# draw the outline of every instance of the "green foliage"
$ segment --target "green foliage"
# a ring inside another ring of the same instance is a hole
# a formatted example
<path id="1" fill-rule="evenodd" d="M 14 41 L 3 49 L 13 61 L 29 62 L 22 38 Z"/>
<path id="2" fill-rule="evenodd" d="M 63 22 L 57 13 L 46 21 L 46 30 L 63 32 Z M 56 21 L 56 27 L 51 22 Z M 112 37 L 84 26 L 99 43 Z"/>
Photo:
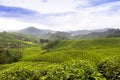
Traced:
<path id="1" fill-rule="evenodd" d="M 72 59 L 77 60 L 75 59 L 80 59 L 84 60 L 91 61 L 96 64 L 108 57 L 114 56 L 118 56 L 120 52 L 120 38 L 108 38 L 110 39 L 103 38 L 105 39 L 101 39 L 85 40 L 74 40 L 60 41 L 53 47 L 49 49 L 49 51 L 41 49 L 40 46 L 31 46 L 23 48 L 21 54 L 22 52 L 23 58 L 22 56 L 21 61 L 27 61 L 42 62 L 59 63 L 61 63 L 65 61 L 68 61 Z"/>
<path id="2" fill-rule="evenodd" d="M 10 37 L 7 32 L 4 36 L 7 35 L 9 36 L 4 37 L 3 36 L 3 33 L 0 37 L 1 48 L 0 49 L 0 62 L 8 63 L 12 64 L 0 64 L 0 78 L 1 76 L 3 80 L 50 80 L 107 80 L 119 80 L 120 68 L 120 62 L 119 57 L 112 58 L 112 57 L 116 56 L 120 56 L 120 38 L 103 38 L 99 39 L 79 40 L 67 40 L 55 41 L 51 41 L 47 43 L 41 44 L 36 44 L 32 42 L 26 41 L 17 40 L 13 39 L 16 37 Z M 15 47 L 17 43 L 19 43 L 21 47 L 19 48 Z M 105 58 L 110 58 L 110 59 L 105 60 L 107 59 Z M 41 45 L 42 47 L 44 49 L 41 49 Z M 8 45 L 10 48 L 7 48 Z M 5 39 L 4 41 L 2 37 Z M 11 47 L 10 46 L 13 46 L 13 48 Z M 17 62 L 15 61 L 19 61 L 20 62 Z M 15 62 L 17 63 L 11 63 Z"/>
<path id="3" fill-rule="evenodd" d="M 53 40 L 55 41 L 50 41 L 46 44 L 43 46 L 42 45 L 42 49 L 49 50 L 58 44 L 59 40 Z"/>
<path id="4" fill-rule="evenodd" d="M 116 58 L 111 58 L 103 61 L 98 64 L 98 68 L 99 72 L 103 74 L 104 77 L 108 80 L 120 80 L 120 58 L 118 57 L 114 57 Z"/>
<path id="5" fill-rule="evenodd" d="M 62 32 L 58 32 L 60 31 L 53 33 L 50 37 L 51 40 L 69 40 L 71 36 L 71 34 L 70 33 Z"/>
<path id="6" fill-rule="evenodd" d="M 66 63 L 57 64 L 57 66 L 50 66 L 50 67 L 43 70 L 33 70 L 23 69 L 17 68 L 6 71 L 2 73 L 1 78 L 3 80 L 105 80 L 105 78 L 103 78 L 101 74 L 98 72 L 97 71 L 94 67 L 94 65 L 93 65 L 88 62 L 80 60 L 75 61 L 73 60 L 74 61 L 64 62 Z"/>
<path id="7" fill-rule="evenodd" d="M 22 68 L 24 69 L 17 68 L 15 69 L 14 69 L 7 71 L 3 72 L 2 75 L 1 79 L 4 80 L 40 80 L 38 78 L 33 71 L 29 70 Z"/>
<path id="8" fill-rule="evenodd" d="M 86 35 L 81 36 L 81 38 L 106 38 L 107 36 L 107 38 L 120 37 L 120 29 L 108 29 L 107 31 L 103 32 L 93 32 Z M 78 37 L 80 37 L 79 35 Z"/>
<path id="9" fill-rule="evenodd" d="M 26 34 L 26 36 L 22 34 L 21 36 L 21 34 L 17 34 L 5 33 L 0 33 L 0 48 L 1 46 L 5 48 L 8 47 L 12 47 L 13 48 L 22 47 L 27 45 L 31 45 L 25 42 L 30 42 L 30 41 L 34 43 L 37 42 L 37 39 L 32 38 L 34 37 L 28 36 Z"/>
<path id="10" fill-rule="evenodd" d="M 93 66 L 94 65 L 92 65 L 87 62 L 80 60 L 81 61 L 77 60 L 75 61 L 71 61 L 63 63 L 62 64 L 57 66 L 53 69 L 49 71 L 48 71 L 46 75 L 41 78 L 44 78 L 45 80 L 49 80 L 47 79 L 52 80 L 105 80 L 101 75 L 101 74 L 97 72 Z"/>
<path id="11" fill-rule="evenodd" d="M 50 42 L 48 39 L 40 39 L 40 43 L 42 44 Z"/>
<path id="12" fill-rule="evenodd" d="M 0 54 L 0 64 L 3 63 L 1 64 L 6 63 L 10 63 L 19 61 L 19 60 L 22 56 L 20 52 L 16 50 L 5 50 L 1 53 Z"/>
<path id="13" fill-rule="evenodd" d="M 0 47 L 0 55 L 3 51 L 4 53 L 4 48 L 2 47 Z"/>
<path id="14" fill-rule="evenodd" d="M 112 37 L 120 37 L 120 30 L 118 29 L 110 29 L 105 33 L 109 34 L 105 36 L 109 38 Z"/>

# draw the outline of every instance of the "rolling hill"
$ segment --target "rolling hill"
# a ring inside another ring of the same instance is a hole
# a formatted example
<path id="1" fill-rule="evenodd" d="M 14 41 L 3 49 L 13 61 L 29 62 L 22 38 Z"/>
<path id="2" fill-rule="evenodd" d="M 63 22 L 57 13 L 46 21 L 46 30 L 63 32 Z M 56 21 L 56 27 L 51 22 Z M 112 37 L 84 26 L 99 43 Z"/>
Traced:
<path id="1" fill-rule="evenodd" d="M 33 80 L 40 80 L 57 79 L 59 80 L 61 77 L 65 79 L 61 79 L 64 80 L 68 80 L 68 78 L 73 79 L 73 80 L 76 79 L 91 80 L 92 77 L 92 80 L 96 79 L 101 80 L 110 80 L 112 76 L 113 80 L 119 79 L 119 71 L 117 70 L 120 70 L 119 62 L 120 50 L 120 38 L 103 38 L 99 39 L 81 40 L 80 40 L 66 40 L 60 41 L 52 47 L 51 47 L 49 51 L 47 50 L 43 50 L 43 49 L 39 47 L 43 45 L 44 44 L 38 44 L 35 46 L 29 46 L 23 47 L 21 52 L 22 54 L 20 61 L 15 63 L 3 65 L 0 66 L 0 76 L 1 80 L 3 80 L 7 79 L 11 80 L 14 78 L 15 80 L 19 78 L 20 79 L 24 80 L 28 79 Z M 111 72 L 113 69 L 115 74 L 111 74 Z"/>
<path id="2" fill-rule="evenodd" d="M 36 39 L 31 36 L 25 35 L 21 34 L 23 35 L 16 33 L 15 34 L 13 33 L 1 32 L 0 35 L 0 46 L 3 47 L 1 46 L 5 47 L 11 44 L 11 45 L 18 44 L 23 45 L 27 45 L 27 42 L 33 42 L 33 43 L 37 42 L 37 39 Z"/>
<path id="3" fill-rule="evenodd" d="M 86 35 L 90 33 L 97 32 L 104 32 L 108 30 L 106 27 L 105 29 L 101 29 L 91 30 L 82 30 L 70 31 L 70 33 L 76 36 L 79 35 Z"/>
<path id="4" fill-rule="evenodd" d="M 102 38 L 108 37 L 106 38 L 116 37 L 120 37 L 120 29 L 108 29 L 107 31 L 101 32 L 93 32 L 86 35 L 83 35 L 82 38 L 101 38 L 104 37 Z"/>
<path id="5" fill-rule="evenodd" d="M 0 48 L 0 80 L 28 80 L 26 79 L 33 80 L 80 80 L 78 79 L 87 80 L 118 80 L 120 79 L 119 74 L 120 76 L 120 39 L 119 37 L 115 37 L 91 39 L 87 39 L 71 40 L 67 39 L 63 40 L 58 40 L 57 42 L 51 41 L 46 42 L 48 43 L 35 43 L 30 39 L 35 39 L 33 37 L 26 35 L 22 35 L 11 33 L 13 34 L 9 33 L 3 32 L 5 33 L 0 33 L 0 44 L 5 46 L 9 44 L 9 46 L 14 46 L 7 49 L 3 49 L 3 47 Z M 58 37 L 58 34 L 64 35 L 64 34 L 60 32 L 56 32 Z M 115 32 L 113 33 L 109 32 L 114 35 L 116 34 L 116 30 L 111 30 Z M 16 44 L 18 43 L 23 46 L 17 47 Z M 119 30 L 117 30 L 117 34 L 118 34 Z M 43 48 L 43 47 L 47 47 L 48 48 Z M 111 72 L 115 71 L 114 72 L 114 73 Z"/>

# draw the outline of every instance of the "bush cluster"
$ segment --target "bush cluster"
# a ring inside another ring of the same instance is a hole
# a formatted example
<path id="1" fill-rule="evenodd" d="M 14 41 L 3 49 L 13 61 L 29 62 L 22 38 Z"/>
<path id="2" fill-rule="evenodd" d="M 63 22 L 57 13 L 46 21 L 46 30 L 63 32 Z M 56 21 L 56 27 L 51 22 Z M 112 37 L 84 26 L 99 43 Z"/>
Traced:
<path id="1" fill-rule="evenodd" d="M 8 71 L 3 72 L 2 75 L 2 80 L 105 80 L 105 78 L 103 78 L 101 74 L 98 72 L 97 71 L 94 67 L 93 65 L 89 64 L 89 62 L 85 62 L 85 61 L 80 60 L 78 61 L 71 61 L 59 64 L 56 66 L 51 66 L 50 68 L 40 71 L 42 70 L 33 70 L 33 71 L 25 69 L 18 69 L 20 68 L 10 70 Z"/>
<path id="2" fill-rule="evenodd" d="M 9 63 L 15 62 L 19 61 L 19 60 L 22 56 L 20 52 L 21 51 L 13 50 L 3 50 L 5 49 L 1 50 L 0 55 L 0 64 Z"/>
<path id="3" fill-rule="evenodd" d="M 53 40 L 55 41 L 50 41 L 41 47 L 42 49 L 49 50 L 55 46 L 56 46 L 59 41 L 60 40 Z"/>
<path id="4" fill-rule="evenodd" d="M 33 71 L 22 68 L 20 69 L 21 68 L 17 68 L 4 72 L 3 73 L 1 79 L 2 80 L 40 80 L 38 78 Z"/>
<path id="5" fill-rule="evenodd" d="M 120 80 L 120 58 L 118 57 L 114 57 L 116 58 L 111 58 L 103 61 L 98 64 L 98 68 L 99 72 L 103 74 L 104 77 L 108 80 Z"/>

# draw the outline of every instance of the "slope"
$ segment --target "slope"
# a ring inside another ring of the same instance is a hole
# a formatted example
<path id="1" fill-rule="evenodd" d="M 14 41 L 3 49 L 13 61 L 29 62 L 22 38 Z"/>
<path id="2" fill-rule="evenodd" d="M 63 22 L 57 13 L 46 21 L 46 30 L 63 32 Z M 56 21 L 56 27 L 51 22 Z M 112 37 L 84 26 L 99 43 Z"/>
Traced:
<path id="1" fill-rule="evenodd" d="M 37 47 L 32 48 L 34 47 L 25 48 L 23 51 L 23 54 L 26 55 L 22 57 L 21 61 L 33 61 L 38 62 L 38 61 L 42 62 L 59 63 L 66 61 L 73 60 L 73 59 L 77 59 L 88 60 L 93 62 L 98 63 L 99 61 L 112 56 L 116 56 L 120 55 L 119 52 L 120 54 L 119 48 L 120 50 L 120 38 L 101 38 L 103 39 L 99 39 L 83 40 L 73 40 L 61 41 L 56 45 L 48 51 L 47 50 L 43 50 L 38 47 L 36 48 Z"/>
<path id="2" fill-rule="evenodd" d="M 33 80 L 79 80 L 77 79 L 86 80 L 119 80 L 120 60 L 119 61 L 120 51 L 120 38 L 100 38 L 102 39 L 98 39 L 80 40 L 69 40 L 59 41 L 53 48 L 52 46 L 50 50 L 44 50 L 40 48 L 40 45 L 33 46 L 29 46 L 22 48 L 22 53 L 23 57 L 21 58 L 19 62 L 13 63 L 12 64 L 0 65 L 0 79 L 3 80 L 28 80 L 26 79 Z M 111 74 L 113 70 L 114 72 L 115 73 Z"/>

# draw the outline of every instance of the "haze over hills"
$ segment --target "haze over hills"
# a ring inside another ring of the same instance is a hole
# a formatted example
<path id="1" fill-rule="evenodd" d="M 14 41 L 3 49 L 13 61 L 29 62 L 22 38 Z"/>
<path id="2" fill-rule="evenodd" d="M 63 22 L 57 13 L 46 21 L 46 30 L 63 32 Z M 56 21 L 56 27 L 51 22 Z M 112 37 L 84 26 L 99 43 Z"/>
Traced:
<path id="1" fill-rule="evenodd" d="M 103 28 L 105 29 L 101 29 L 89 30 L 81 30 L 71 31 L 69 32 L 75 35 L 84 35 L 94 32 L 104 32 L 108 30 L 108 28 Z"/>
<path id="2" fill-rule="evenodd" d="M 3 32 L 5 30 L 0 29 L 0 32 Z"/>
<path id="3" fill-rule="evenodd" d="M 58 32 L 69 33 L 75 35 L 85 35 L 89 33 L 96 32 L 104 32 L 108 30 L 108 28 L 102 29 L 88 30 L 83 30 L 69 31 L 63 31 L 65 32 L 61 31 L 56 31 L 45 29 L 39 29 L 35 27 L 30 26 L 30 27 L 17 31 L 14 32 L 16 32 L 26 34 L 31 34 L 36 35 L 41 34 L 45 34 Z"/>
<path id="4" fill-rule="evenodd" d="M 14 35 L 14 33 L 29 35 L 34 36 L 34 37 L 42 39 L 54 39 L 52 40 L 57 39 L 61 39 L 59 40 L 64 39 L 66 40 L 67 39 L 81 39 L 96 38 L 107 37 L 111 35 L 115 36 L 119 36 L 119 29 L 106 28 L 102 29 L 90 30 L 83 30 L 69 31 L 63 31 L 65 32 L 61 31 L 56 31 L 44 29 L 39 29 L 35 27 L 30 27 L 17 31 L 13 32 Z"/>
<path id="5" fill-rule="evenodd" d="M 17 31 L 20 33 L 29 34 L 42 34 L 51 33 L 55 32 L 51 30 L 39 29 L 31 26 L 31 27 L 26 28 L 22 30 Z"/>

